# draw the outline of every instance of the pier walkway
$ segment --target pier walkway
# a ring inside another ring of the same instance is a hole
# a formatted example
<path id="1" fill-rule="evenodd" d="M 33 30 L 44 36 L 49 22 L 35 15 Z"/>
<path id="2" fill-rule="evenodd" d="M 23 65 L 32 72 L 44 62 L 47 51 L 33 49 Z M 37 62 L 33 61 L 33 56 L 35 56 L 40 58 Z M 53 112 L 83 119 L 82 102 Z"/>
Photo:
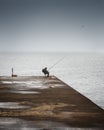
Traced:
<path id="1" fill-rule="evenodd" d="M 96 128 L 96 130 L 100 129 L 104 130 L 104 110 L 95 104 L 89 99 L 84 96 L 72 88 L 56 77 L 54 76 L 47 77 L 41 76 L 23 76 L 13 77 L 1 76 L 0 79 L 0 129 L 2 126 L 2 128 L 7 125 L 8 127 L 7 121 L 8 119 L 9 125 L 14 126 L 24 120 L 27 122 L 43 121 L 52 122 L 62 123 L 72 128 L 90 128 L 90 130 Z M 51 130 L 53 125 L 50 128 L 49 125 L 47 130 Z M 13 125 L 13 119 L 17 121 Z M 30 129 L 30 127 L 34 128 L 32 123 L 29 127 Z M 9 121 L 12 120 L 12 123 Z M 45 130 L 46 128 L 45 129 L 41 129 L 41 130 Z M 56 129 L 54 130 L 58 130 L 60 129 Z M 62 130 L 61 127 L 60 130 Z M 20 121 L 17 120 L 22 120 Z"/>

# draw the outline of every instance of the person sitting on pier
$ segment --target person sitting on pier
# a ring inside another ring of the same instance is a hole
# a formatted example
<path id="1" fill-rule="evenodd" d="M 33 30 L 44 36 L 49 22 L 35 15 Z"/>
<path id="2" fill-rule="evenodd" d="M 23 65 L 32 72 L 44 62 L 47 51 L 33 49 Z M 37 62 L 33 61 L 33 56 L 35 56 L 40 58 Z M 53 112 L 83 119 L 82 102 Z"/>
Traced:
<path id="1" fill-rule="evenodd" d="M 49 77 L 49 70 L 48 72 L 47 67 L 46 67 L 42 69 L 42 73 L 43 72 L 45 76 Z"/>

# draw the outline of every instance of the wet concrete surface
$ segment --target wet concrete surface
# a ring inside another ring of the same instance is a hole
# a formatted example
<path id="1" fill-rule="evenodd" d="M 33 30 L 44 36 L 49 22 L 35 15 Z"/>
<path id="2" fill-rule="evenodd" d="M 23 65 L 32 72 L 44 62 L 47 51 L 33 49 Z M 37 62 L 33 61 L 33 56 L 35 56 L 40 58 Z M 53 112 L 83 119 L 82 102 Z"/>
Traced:
<path id="1" fill-rule="evenodd" d="M 6 118 L 2 117 L 4 118 L 0 118 L 0 130 L 100 130 L 97 128 L 79 128 L 69 127 L 69 126 L 62 123 L 49 121 L 27 121 L 22 119 L 16 118 Z"/>
<path id="2" fill-rule="evenodd" d="M 58 77 L 52 76 L 48 77 L 38 76 L 27 76 L 11 77 L 1 76 L 0 79 L 0 130 L 103 130 L 104 128 L 104 110 L 102 109 L 91 101 L 57 78 Z"/>

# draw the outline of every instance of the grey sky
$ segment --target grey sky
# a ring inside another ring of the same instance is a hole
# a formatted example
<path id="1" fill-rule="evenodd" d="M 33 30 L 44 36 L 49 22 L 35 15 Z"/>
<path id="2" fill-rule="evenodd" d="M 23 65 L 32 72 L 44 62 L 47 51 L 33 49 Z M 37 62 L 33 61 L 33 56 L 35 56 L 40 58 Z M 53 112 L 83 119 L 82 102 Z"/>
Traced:
<path id="1" fill-rule="evenodd" d="M 104 52 L 104 0 L 0 0 L 0 51 L 28 51 L 32 52 L 39 51 L 57 51 L 61 52 L 80 51 L 93 51 Z"/>

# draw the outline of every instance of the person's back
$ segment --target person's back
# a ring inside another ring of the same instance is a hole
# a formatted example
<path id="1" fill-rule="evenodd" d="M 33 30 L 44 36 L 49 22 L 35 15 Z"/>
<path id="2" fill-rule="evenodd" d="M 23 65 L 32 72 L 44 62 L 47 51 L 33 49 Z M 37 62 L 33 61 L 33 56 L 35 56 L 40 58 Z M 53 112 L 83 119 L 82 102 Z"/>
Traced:
<path id="1" fill-rule="evenodd" d="M 44 74 L 45 75 L 48 77 L 49 77 L 49 70 L 48 72 L 47 68 L 46 66 L 43 70 L 42 68 L 42 71 Z"/>

